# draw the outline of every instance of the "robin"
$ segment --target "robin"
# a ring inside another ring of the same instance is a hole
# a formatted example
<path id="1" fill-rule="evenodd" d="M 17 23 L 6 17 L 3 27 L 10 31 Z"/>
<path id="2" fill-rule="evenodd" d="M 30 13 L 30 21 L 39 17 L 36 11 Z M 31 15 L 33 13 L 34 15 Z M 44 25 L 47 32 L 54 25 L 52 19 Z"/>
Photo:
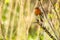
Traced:
<path id="1" fill-rule="evenodd" d="M 41 11 L 38 6 L 37 8 L 36 6 L 35 10 L 35 14 L 36 16 L 41 15 Z"/>
<path id="2" fill-rule="evenodd" d="M 41 11 L 38 6 L 37 8 L 36 6 L 35 11 L 35 15 L 38 16 L 39 15 L 40 16 L 40 20 L 43 21 L 42 18 L 43 16 Z"/>

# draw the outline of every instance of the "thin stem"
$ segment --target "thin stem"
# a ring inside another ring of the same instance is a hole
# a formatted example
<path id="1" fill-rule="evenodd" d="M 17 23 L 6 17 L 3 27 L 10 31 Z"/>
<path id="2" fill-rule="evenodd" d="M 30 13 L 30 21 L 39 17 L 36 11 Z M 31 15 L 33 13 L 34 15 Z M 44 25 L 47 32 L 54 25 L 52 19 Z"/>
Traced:
<path id="1" fill-rule="evenodd" d="M 43 14 L 46 19 L 51 27 L 52 30 L 57 38 L 58 38 L 54 29 L 53 30 L 53 26 L 47 18 L 47 14 L 46 16 L 47 12 L 45 12 L 43 8 L 41 3 L 40 3 Z"/>
<path id="2" fill-rule="evenodd" d="M 42 23 L 37 21 L 38 22 L 34 22 L 32 23 L 36 23 L 40 25 L 41 27 L 49 36 L 51 38 L 54 40 L 56 40 L 56 38 L 52 35 L 51 34 L 46 28 L 45 25 L 44 27 Z M 38 19 L 37 18 L 37 20 L 38 20 Z"/>
<path id="3" fill-rule="evenodd" d="M 57 12 L 54 6 L 53 7 L 53 2 L 52 4 L 51 0 L 49 0 L 51 4 L 52 5 L 55 12 L 57 16 L 57 18 L 59 21 L 60 23 L 60 20 Z"/>
<path id="4" fill-rule="evenodd" d="M 50 37 L 51 38 L 54 40 L 56 40 L 52 34 L 51 36 L 51 33 L 43 26 L 39 23 L 38 23 L 41 27 Z"/>

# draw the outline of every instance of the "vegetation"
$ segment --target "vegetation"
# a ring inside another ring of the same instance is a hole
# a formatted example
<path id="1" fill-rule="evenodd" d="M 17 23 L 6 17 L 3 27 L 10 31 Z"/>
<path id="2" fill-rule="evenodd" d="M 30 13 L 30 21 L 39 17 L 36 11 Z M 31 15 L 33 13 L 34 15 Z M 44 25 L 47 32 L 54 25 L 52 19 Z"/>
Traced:
<path id="1" fill-rule="evenodd" d="M 60 40 L 60 0 L 0 0 L 0 40 Z M 37 8 L 38 6 L 41 11 L 43 15 L 42 15 L 40 16 L 40 15 L 36 16 L 35 14 L 35 10 L 36 6 Z M 41 19 L 41 17 L 42 16 L 42 18 L 43 22 L 42 23 L 40 17 Z"/>

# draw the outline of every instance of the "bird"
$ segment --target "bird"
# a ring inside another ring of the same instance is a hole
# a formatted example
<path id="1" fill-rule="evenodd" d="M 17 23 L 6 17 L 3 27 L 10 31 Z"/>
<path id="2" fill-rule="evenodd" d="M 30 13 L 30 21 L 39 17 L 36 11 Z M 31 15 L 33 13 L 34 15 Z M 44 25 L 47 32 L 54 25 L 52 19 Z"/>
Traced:
<path id="1" fill-rule="evenodd" d="M 35 14 L 36 16 L 41 15 L 41 11 L 38 6 L 37 8 L 36 6 L 35 10 Z"/>
<path id="2" fill-rule="evenodd" d="M 36 7 L 35 10 L 35 12 L 34 12 L 37 17 L 39 14 L 40 17 L 40 19 L 43 23 L 42 17 L 43 19 L 43 13 L 42 13 L 40 8 L 38 7 Z M 39 21 L 38 19 L 37 21 Z"/>

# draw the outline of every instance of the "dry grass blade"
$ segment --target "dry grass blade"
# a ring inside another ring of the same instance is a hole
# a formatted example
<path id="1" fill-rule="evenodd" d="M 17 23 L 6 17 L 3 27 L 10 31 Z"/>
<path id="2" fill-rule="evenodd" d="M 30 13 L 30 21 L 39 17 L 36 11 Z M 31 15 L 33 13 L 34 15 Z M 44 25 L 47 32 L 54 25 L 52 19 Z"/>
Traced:
<path id="1" fill-rule="evenodd" d="M 0 0 L 0 34 L 3 38 L 3 40 L 5 40 L 5 35 L 2 30 L 3 30 L 2 27 L 2 11 L 4 3 L 4 1 L 2 0 Z"/>
<path id="2" fill-rule="evenodd" d="M 25 35 L 24 35 L 23 31 L 24 32 L 25 28 L 24 28 L 25 27 L 25 21 L 24 20 L 26 19 L 23 17 L 23 11 L 24 11 L 24 3 L 25 3 L 25 0 L 19 0 L 20 11 L 19 11 L 18 27 L 17 27 L 17 37 L 16 37 L 16 40 L 26 40 L 25 37 L 24 37 Z M 24 29 L 24 30 L 23 29 Z M 24 35 L 24 36 L 23 35 Z M 23 37 L 22 36 L 23 36 Z"/>
<path id="3" fill-rule="evenodd" d="M 7 21 L 6 19 L 7 23 L 5 27 L 6 27 L 6 32 L 5 36 L 7 37 L 9 35 L 7 35 L 9 30 L 8 30 L 10 26 L 11 28 L 11 21 L 10 17 L 11 19 L 11 14 L 13 10 L 12 8 L 13 4 L 13 2 L 14 1 L 10 0 L 8 8 L 8 12 L 7 13 L 9 14 L 6 15 L 7 19 Z"/>
<path id="4" fill-rule="evenodd" d="M 51 21 L 48 20 L 47 15 L 46 17 L 47 12 L 45 12 L 43 8 L 41 3 L 40 3 L 43 14 L 46 19 L 51 27 L 51 28 L 53 31 L 56 37 L 57 37 L 55 30 L 52 28 L 54 27 L 52 23 L 51 25 Z"/>
<path id="5" fill-rule="evenodd" d="M 12 8 L 14 8 L 13 15 L 11 22 L 11 29 L 10 36 L 10 40 L 12 40 L 12 37 L 14 26 L 15 23 L 14 22 L 16 18 L 15 19 L 16 15 L 16 10 L 18 1 L 16 0 L 13 4 L 15 3 L 15 6 Z"/>

